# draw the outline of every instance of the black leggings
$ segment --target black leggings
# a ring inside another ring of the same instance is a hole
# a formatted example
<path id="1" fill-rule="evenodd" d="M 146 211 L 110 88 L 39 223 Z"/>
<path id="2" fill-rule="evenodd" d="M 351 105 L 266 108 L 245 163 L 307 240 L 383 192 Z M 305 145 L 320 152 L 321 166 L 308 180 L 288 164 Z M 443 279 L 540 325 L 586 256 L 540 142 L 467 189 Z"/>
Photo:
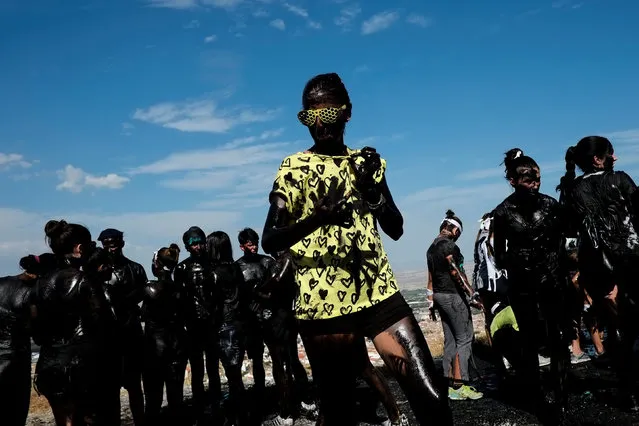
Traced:
<path id="1" fill-rule="evenodd" d="M 177 416 L 181 411 L 183 400 L 183 390 L 187 358 L 184 346 L 186 342 L 185 336 L 179 330 L 153 329 L 147 325 L 145 332 L 144 366 L 143 377 L 145 398 L 146 402 L 145 413 L 147 424 L 151 425 L 156 424 L 160 415 L 165 384 L 168 406 L 172 415 Z"/>
<path id="2" fill-rule="evenodd" d="M 189 350 L 188 357 L 191 368 L 191 384 L 193 396 L 193 405 L 198 415 L 202 414 L 203 410 L 206 405 L 204 383 L 203 385 L 205 367 L 204 356 L 206 354 L 206 370 L 209 381 L 209 391 L 212 397 L 213 411 L 218 410 L 221 397 L 221 385 L 219 371 L 219 352 L 217 327 L 211 322 L 201 322 L 190 326 L 188 338 L 189 340 Z"/>
<path id="3" fill-rule="evenodd" d="M 0 407 L 0 424 L 8 426 L 23 426 L 26 424 L 30 401 L 31 377 L 31 356 L 30 352 L 25 352 L 21 353 L 0 351 L 0 394 L 3 398 Z"/>
<path id="4" fill-rule="evenodd" d="M 395 322 L 376 335 L 370 336 L 386 365 L 396 378 L 405 394 L 420 425 L 452 425 L 452 416 L 448 405 L 447 386 L 444 380 L 436 374 L 434 363 L 424 336 L 413 315 L 409 314 Z M 303 327 L 302 335 L 313 373 L 313 377 L 318 386 L 320 401 L 320 416 L 316 425 L 332 426 L 337 425 L 355 425 L 354 410 L 354 389 L 356 378 L 364 369 L 361 348 L 362 334 L 354 326 L 354 332 L 325 334 L 309 333 Z M 344 316 L 343 320 L 348 321 L 350 316 Z M 375 322 L 375 317 L 371 315 L 370 320 Z"/>
<path id="5" fill-rule="evenodd" d="M 566 402 L 565 382 L 569 365 L 569 355 L 568 346 L 572 338 L 572 330 L 568 308 L 566 304 L 564 289 L 559 285 L 552 285 L 548 282 L 541 280 L 534 282 L 511 279 L 512 284 L 511 288 L 534 289 L 530 293 L 519 292 L 510 294 L 509 299 L 519 327 L 518 339 L 521 344 L 521 357 L 517 372 L 520 378 L 521 389 L 525 390 L 522 399 L 536 405 L 533 409 L 543 409 L 539 404 L 544 396 L 538 357 L 541 342 L 547 342 L 550 350 L 551 366 L 551 378 L 550 391 L 554 394 L 555 408 L 563 407 Z M 540 336 L 539 315 L 541 311 L 545 326 L 545 336 Z"/>

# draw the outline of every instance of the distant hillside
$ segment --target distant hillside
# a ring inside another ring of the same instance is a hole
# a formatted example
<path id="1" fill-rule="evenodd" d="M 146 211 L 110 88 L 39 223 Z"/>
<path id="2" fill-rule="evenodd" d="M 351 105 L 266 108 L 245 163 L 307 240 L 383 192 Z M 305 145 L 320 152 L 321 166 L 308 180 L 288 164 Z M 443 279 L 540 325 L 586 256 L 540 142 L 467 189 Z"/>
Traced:
<path id="1" fill-rule="evenodd" d="M 421 288 L 425 288 L 427 279 L 427 271 L 425 268 L 424 270 L 395 272 L 395 275 L 399 283 L 402 290 L 412 290 Z M 468 279 L 472 281 L 472 273 L 474 266 L 472 263 L 465 265 L 465 268 Z"/>

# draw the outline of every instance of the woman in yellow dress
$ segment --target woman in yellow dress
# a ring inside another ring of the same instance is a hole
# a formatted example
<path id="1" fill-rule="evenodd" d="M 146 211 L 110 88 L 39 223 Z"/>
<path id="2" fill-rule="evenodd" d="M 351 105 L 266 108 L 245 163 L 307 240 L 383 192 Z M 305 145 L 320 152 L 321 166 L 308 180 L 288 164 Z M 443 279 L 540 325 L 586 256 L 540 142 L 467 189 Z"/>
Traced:
<path id="1" fill-rule="evenodd" d="M 350 119 L 352 106 L 347 90 L 337 73 L 317 75 L 307 83 L 302 95 L 303 109 L 297 117 L 309 130 L 315 144 L 306 151 L 286 157 L 278 170 L 270 197 L 270 207 L 263 232 L 262 247 L 267 254 L 288 250 L 294 261 L 299 292 L 295 309 L 304 343 L 319 391 L 320 413 L 318 425 L 355 425 L 353 393 L 356 375 L 361 371 L 361 356 L 356 350 L 358 340 L 364 336 L 372 339 L 383 360 L 400 384 L 420 424 L 446 425 L 452 423 L 445 385 L 436 375 L 430 351 L 411 309 L 402 296 L 382 244 L 378 226 L 395 241 L 403 235 L 403 218 L 393 200 L 385 178 L 386 163 L 372 147 L 353 151 L 345 145 L 343 137 L 346 124 Z"/>

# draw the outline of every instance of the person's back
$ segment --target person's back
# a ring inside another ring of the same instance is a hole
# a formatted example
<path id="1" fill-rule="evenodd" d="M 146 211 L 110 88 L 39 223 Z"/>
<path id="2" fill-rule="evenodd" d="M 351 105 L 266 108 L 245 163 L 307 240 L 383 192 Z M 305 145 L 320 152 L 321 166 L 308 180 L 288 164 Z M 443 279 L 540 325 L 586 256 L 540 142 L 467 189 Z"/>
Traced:
<path id="1" fill-rule="evenodd" d="M 146 274 L 142 265 L 131 260 L 122 255 L 113 264 L 113 271 L 111 279 L 107 283 L 106 289 L 109 299 L 117 318 L 119 324 L 125 327 L 133 325 L 140 321 L 140 314 L 139 303 L 142 302 L 144 285 L 146 282 Z"/>
<path id="2" fill-rule="evenodd" d="M 212 270 L 214 280 L 215 294 L 218 301 L 217 312 L 217 316 L 219 324 L 236 324 L 240 322 L 242 313 L 241 310 L 241 288 L 243 281 L 243 275 L 239 264 L 227 262 L 215 264 Z"/>
<path id="3" fill-rule="evenodd" d="M 3 352 L 12 353 L 19 353 L 30 352 L 30 336 L 27 328 L 30 311 L 30 298 L 32 286 L 15 276 L 0 277 L 0 359 L 2 356 Z"/>

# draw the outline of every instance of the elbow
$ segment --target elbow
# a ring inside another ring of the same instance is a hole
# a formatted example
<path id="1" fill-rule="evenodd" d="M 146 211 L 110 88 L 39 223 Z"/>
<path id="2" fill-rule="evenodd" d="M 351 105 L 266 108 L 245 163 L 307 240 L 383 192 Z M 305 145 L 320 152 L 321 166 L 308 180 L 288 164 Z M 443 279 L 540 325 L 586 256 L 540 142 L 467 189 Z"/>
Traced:
<path id="1" fill-rule="evenodd" d="M 261 244 L 263 251 L 269 255 L 279 251 L 276 243 L 274 238 L 273 237 L 270 232 L 267 232 L 266 229 L 263 233 Z"/>
<path id="2" fill-rule="evenodd" d="M 398 227 L 387 234 L 393 241 L 397 241 L 402 237 L 404 232 L 403 227 L 404 226 L 398 226 Z"/>

